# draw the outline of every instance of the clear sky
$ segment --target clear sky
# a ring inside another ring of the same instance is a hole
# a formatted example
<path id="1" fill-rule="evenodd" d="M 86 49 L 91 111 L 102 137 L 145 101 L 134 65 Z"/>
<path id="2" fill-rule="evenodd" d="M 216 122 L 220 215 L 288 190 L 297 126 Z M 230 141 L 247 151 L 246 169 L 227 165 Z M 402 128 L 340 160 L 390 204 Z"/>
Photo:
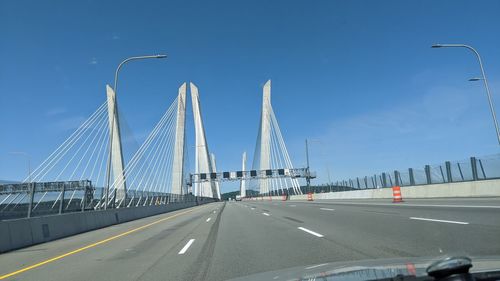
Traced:
<path id="1" fill-rule="evenodd" d="M 169 59 L 130 64 L 122 71 L 119 92 L 120 110 L 137 141 L 141 142 L 175 97 L 181 82 L 192 81 L 199 87 L 209 149 L 216 154 L 219 170 L 234 170 L 240 167 L 241 153 L 247 150 L 251 161 L 257 134 L 261 102 L 261 88 L 268 78 L 273 80 L 272 103 L 295 166 L 305 165 L 304 138 L 319 140 L 311 143 L 311 165 L 319 174 L 318 184 L 326 180 L 326 166 L 330 168 L 332 180 L 409 167 L 499 153 L 484 88 L 481 82 L 467 82 L 469 78 L 480 74 L 475 56 L 465 49 L 430 49 L 432 43 L 465 43 L 475 46 L 483 57 L 494 100 L 500 104 L 500 55 L 499 51 L 500 1 L 185 1 L 39 1 L 5 0 L 0 2 L 0 179 L 21 180 L 26 174 L 26 165 L 22 157 L 8 153 L 21 150 L 30 153 L 34 167 L 47 156 L 90 114 L 105 101 L 105 83 L 112 83 L 116 66 L 124 58 L 134 55 L 168 53 Z M 225 185 L 223 192 L 233 189 L 235 185 Z M 192 117 L 187 117 L 192 129 Z"/>

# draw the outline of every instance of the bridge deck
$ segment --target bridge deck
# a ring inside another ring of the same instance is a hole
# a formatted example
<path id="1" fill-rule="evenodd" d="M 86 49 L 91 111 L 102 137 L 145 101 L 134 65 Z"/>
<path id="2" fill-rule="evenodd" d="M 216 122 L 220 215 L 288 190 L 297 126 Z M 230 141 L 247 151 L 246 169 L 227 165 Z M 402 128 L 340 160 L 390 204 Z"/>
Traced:
<path id="1" fill-rule="evenodd" d="M 90 232 L 0 255 L 0 276 L 49 259 L 160 220 L 165 220 L 112 240 L 18 274 L 16 278 L 24 280 L 89 280 L 97 276 L 103 280 L 224 280 L 254 273 L 298 266 L 305 266 L 337 261 L 416 256 L 435 256 L 463 251 L 470 255 L 490 255 L 500 253 L 498 238 L 500 234 L 500 199 L 463 199 L 458 202 L 454 199 L 422 200 L 395 205 L 385 201 L 353 202 L 324 201 L 320 202 L 269 201 L 216 203 L 143 219 Z"/>

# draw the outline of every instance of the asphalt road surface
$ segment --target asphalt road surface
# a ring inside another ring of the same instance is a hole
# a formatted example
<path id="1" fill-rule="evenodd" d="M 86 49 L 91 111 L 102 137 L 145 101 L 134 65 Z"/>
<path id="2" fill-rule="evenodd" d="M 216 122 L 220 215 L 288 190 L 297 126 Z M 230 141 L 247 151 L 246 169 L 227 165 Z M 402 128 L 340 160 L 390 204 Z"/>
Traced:
<path id="1" fill-rule="evenodd" d="M 471 199 L 409 200 L 403 203 L 393 203 L 387 200 L 325 201 L 254 201 L 215 203 L 177 211 L 117 225 L 14 251 L 0 255 L 0 279 L 8 280 L 225 280 L 261 272 L 299 266 L 307 267 L 329 262 L 383 258 L 427 256 L 441 256 L 445 254 L 466 254 L 471 256 L 500 255 L 500 199 Z"/>

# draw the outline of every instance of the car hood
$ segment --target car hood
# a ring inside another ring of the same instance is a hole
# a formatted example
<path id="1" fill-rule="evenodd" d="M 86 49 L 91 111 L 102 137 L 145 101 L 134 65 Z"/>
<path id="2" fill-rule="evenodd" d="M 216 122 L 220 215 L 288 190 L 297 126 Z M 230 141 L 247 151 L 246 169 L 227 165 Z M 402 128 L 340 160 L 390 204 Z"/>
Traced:
<path id="1" fill-rule="evenodd" d="M 373 280 L 393 277 L 399 275 L 403 275 L 426 276 L 426 268 L 433 262 L 446 258 L 447 256 L 439 257 L 400 258 L 394 259 L 383 259 L 343 262 L 339 262 L 316 264 L 260 273 L 229 280 L 228 281 L 276 280 L 313 280 L 317 278 L 324 278 L 321 280 L 346 280 L 350 281 L 367 280 Z M 496 270 L 500 270 L 500 256 L 482 256 L 480 257 L 471 257 L 473 266 L 470 271 L 473 272 L 478 272 Z"/>

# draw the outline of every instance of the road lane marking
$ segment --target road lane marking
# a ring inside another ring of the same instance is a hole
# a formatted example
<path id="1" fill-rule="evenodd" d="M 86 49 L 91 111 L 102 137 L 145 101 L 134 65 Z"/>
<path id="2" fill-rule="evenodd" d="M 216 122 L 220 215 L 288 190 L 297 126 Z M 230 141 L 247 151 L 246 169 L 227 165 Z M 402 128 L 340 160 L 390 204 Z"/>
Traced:
<path id="1" fill-rule="evenodd" d="M 426 218 L 414 217 L 410 217 L 410 219 L 415 220 L 429 221 L 436 222 L 450 223 L 455 224 L 460 224 L 465 225 L 469 224 L 468 222 L 454 221 L 446 220 L 442 220 Z"/>
<path id="2" fill-rule="evenodd" d="M 182 215 L 195 211 L 195 209 L 191 209 L 193 210 L 184 211 L 168 217 L 164 218 L 158 220 L 139 227 L 133 229 L 111 237 L 105 239 L 85 246 L 66 253 L 43 261 L 7 274 L 0 275 L 0 280 L 2 280 L 19 274 L 42 266 L 75 254 L 108 242 L 116 239 L 130 234 L 149 227 L 162 222 L 176 217 Z"/>
<path id="3" fill-rule="evenodd" d="M 334 211 L 336 209 L 326 208 L 319 208 L 322 210 L 330 211 Z"/>
<path id="4" fill-rule="evenodd" d="M 190 239 L 186 244 L 179 252 L 178 254 L 181 255 L 185 254 L 186 252 L 193 243 L 196 240 L 194 239 Z"/>
<path id="5" fill-rule="evenodd" d="M 263 212 L 265 213 L 261 213 L 266 216 L 270 216 L 270 214 Z"/>
<path id="6" fill-rule="evenodd" d="M 319 264 L 307 267 L 304 269 L 311 269 L 323 266 L 329 264 L 327 263 L 322 263 L 324 264 Z"/>
<path id="7" fill-rule="evenodd" d="M 289 207 L 296 207 L 296 205 L 289 205 Z"/>
<path id="8" fill-rule="evenodd" d="M 212 219 L 211 218 L 212 217 L 207 218 L 206 222 L 208 222 Z"/>
<path id="9" fill-rule="evenodd" d="M 297 228 L 303 231 L 313 235 L 317 237 L 324 237 L 323 235 L 316 232 L 315 232 L 303 227 L 299 227 Z"/>
<path id="10" fill-rule="evenodd" d="M 440 205 L 426 204 L 416 204 L 400 203 L 396 204 L 390 203 L 379 203 L 349 202 L 345 202 L 329 201 L 331 202 L 325 201 L 327 202 L 319 202 L 319 204 L 342 205 L 353 205 L 384 206 L 407 207 L 429 207 L 452 208 L 485 208 L 500 209 L 500 206 L 490 205 L 456 205 L 444 204 Z M 311 202 L 305 201 L 302 202 L 305 203 L 309 203 Z"/>
<path id="11" fill-rule="evenodd" d="M 216 212 L 214 209 L 213 213 L 215 214 Z"/>
<path id="12" fill-rule="evenodd" d="M 254 206 L 253 208 L 252 206 L 251 210 L 255 210 Z"/>

